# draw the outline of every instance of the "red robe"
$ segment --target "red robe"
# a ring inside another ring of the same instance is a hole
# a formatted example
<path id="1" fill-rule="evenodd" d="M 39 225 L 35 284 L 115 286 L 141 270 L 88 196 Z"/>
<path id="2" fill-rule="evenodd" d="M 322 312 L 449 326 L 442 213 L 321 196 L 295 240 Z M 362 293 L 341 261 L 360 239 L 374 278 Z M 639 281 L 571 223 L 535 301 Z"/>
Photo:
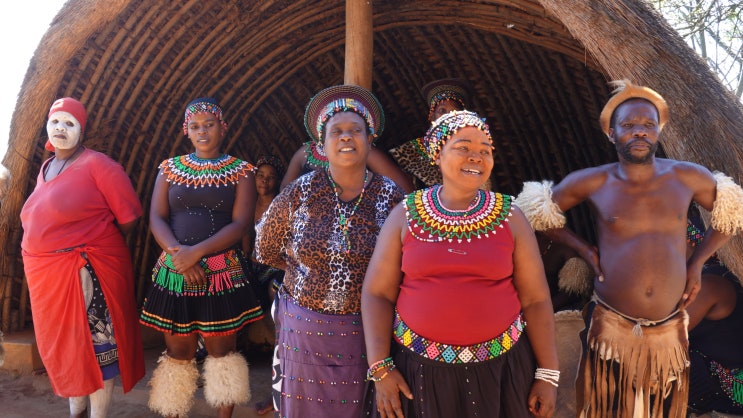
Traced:
<path id="1" fill-rule="evenodd" d="M 43 177 L 44 164 L 37 180 L 37 186 L 24 205 L 20 215 L 24 231 L 22 243 L 24 267 L 29 288 L 37 345 L 55 394 L 65 397 L 85 396 L 103 387 L 102 374 L 95 355 L 88 323 L 79 272 L 86 262 L 82 255 L 86 255 L 98 278 L 110 313 L 118 350 L 120 375 L 124 392 L 129 391 L 144 375 L 144 360 L 134 293 L 134 282 L 131 258 L 124 239 L 114 221 L 124 224 L 134 221 L 142 215 L 142 208 L 126 174 L 120 165 L 103 154 L 86 149 L 64 172 L 47 183 Z"/>

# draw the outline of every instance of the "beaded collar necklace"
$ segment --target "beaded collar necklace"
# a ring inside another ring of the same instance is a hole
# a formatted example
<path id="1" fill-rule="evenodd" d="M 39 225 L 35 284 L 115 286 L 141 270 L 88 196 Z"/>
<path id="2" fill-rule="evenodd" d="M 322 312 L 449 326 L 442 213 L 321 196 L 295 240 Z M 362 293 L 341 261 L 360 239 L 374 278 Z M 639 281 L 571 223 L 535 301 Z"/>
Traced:
<path id="1" fill-rule="evenodd" d="M 213 159 L 204 159 L 197 157 L 195 153 L 179 156 L 164 161 L 160 166 L 163 175 L 165 175 L 169 183 L 183 185 L 187 187 L 217 187 L 237 184 L 240 178 L 244 177 L 253 170 L 253 166 L 247 162 L 225 154 Z"/>
<path id="2" fill-rule="evenodd" d="M 421 158 L 428 162 L 430 162 L 430 160 L 423 141 L 423 137 L 418 137 L 413 141 L 413 145 L 416 152 Z"/>
<path id="3" fill-rule="evenodd" d="M 308 165 L 314 168 L 327 168 L 329 164 L 327 157 L 322 147 L 318 145 L 314 142 L 308 142 L 307 145 L 306 152 L 305 152 Z"/>
<path id="4" fill-rule="evenodd" d="M 348 236 L 350 219 L 355 213 L 364 195 L 369 175 L 368 168 L 365 171 L 365 176 L 361 192 L 347 218 L 343 213 L 341 207 L 341 202 L 338 191 L 337 185 L 333 179 L 330 170 L 326 170 L 329 181 L 331 182 L 336 199 L 336 209 L 343 237 L 342 249 L 346 254 L 350 254 L 351 246 L 350 241 Z"/>
<path id="5" fill-rule="evenodd" d="M 465 240 L 469 242 L 474 238 L 488 237 L 490 233 L 495 233 L 496 227 L 503 228 L 502 224 L 510 214 L 512 196 L 479 190 L 477 196 L 466 210 L 451 210 L 444 207 L 439 196 L 442 185 L 435 185 L 427 189 L 420 190 L 408 195 L 404 201 L 409 230 L 416 239 L 427 242 L 456 241 L 460 243 Z"/>

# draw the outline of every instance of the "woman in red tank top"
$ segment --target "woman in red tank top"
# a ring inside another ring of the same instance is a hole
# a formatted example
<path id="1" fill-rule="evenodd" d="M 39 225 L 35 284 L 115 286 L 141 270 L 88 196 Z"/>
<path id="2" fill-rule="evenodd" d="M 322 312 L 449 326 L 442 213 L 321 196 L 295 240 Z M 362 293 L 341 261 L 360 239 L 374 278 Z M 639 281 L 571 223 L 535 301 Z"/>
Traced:
<path id="1" fill-rule="evenodd" d="M 523 213 L 511 203 L 513 197 L 480 189 L 489 177 L 493 167 L 492 139 L 487 124 L 475 113 L 464 110 L 448 112 L 434 122 L 423 140 L 429 156 L 441 170 L 444 183 L 411 193 L 391 212 L 380 233 L 363 285 L 361 307 L 369 367 L 367 375 L 369 395 L 363 409 L 372 416 L 391 417 L 427 417 L 478 416 L 515 418 L 535 416 L 550 417 L 554 411 L 559 376 L 552 306 L 536 239 Z"/>

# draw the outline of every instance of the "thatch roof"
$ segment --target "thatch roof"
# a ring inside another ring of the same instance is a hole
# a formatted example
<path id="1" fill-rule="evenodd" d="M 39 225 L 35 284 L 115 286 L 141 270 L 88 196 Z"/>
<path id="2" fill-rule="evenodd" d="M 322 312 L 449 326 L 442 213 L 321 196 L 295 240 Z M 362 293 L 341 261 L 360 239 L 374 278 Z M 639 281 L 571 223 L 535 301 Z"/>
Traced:
<path id="1" fill-rule="evenodd" d="M 41 162 L 49 156 L 44 150 L 46 112 L 55 98 L 73 95 L 86 104 L 89 114 L 86 144 L 122 162 L 147 209 L 158 162 L 189 149 L 180 129 L 183 108 L 192 97 L 217 96 L 231 125 L 226 151 L 250 161 L 269 153 L 288 159 L 306 137 L 301 121 L 306 101 L 321 88 L 344 81 L 344 0 L 204 1 L 180 0 L 69 0 L 61 10 L 42 39 L 28 70 L 12 121 L 8 153 L 3 163 L 12 173 L 9 192 L 0 209 L 0 246 L 6 249 L 0 263 L 0 284 L 2 329 L 26 327 L 29 322 L 26 291 L 19 252 L 21 229 L 17 214 L 34 185 Z M 670 157 L 698 162 L 741 179 L 743 111 L 707 67 L 648 5 L 638 0 L 510 0 L 474 1 L 374 0 L 373 5 L 374 56 L 372 88 L 385 108 L 389 124 L 378 145 L 385 150 L 421 134 L 426 129 L 426 108 L 417 88 L 434 79 L 459 76 L 472 82 L 475 92 L 471 107 L 489 118 L 497 137 L 493 182 L 500 191 L 516 193 L 524 180 L 547 178 L 558 180 L 572 170 L 615 160 L 615 153 L 599 132 L 598 115 L 609 94 L 608 79 L 627 78 L 653 87 L 668 99 L 673 117 L 664 134 L 664 152 Z M 144 219 L 130 239 L 141 298 L 157 249 Z M 743 266 L 741 241 L 736 239 L 722 257 L 735 267 Z M 591 234 L 585 208 L 572 215 L 573 224 L 584 233 Z"/>

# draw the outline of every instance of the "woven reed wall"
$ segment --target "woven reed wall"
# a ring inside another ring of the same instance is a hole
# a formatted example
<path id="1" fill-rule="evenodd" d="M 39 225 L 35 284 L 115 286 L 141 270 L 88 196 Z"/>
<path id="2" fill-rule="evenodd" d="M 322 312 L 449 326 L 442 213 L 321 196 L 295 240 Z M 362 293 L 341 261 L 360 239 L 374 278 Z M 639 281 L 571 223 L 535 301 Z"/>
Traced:
<path id="1" fill-rule="evenodd" d="M 19 247 L 21 231 L 17 213 L 34 185 L 41 162 L 49 156 L 44 150 L 46 112 L 55 97 L 76 96 L 86 104 L 89 114 L 85 144 L 118 160 L 127 170 L 147 212 L 158 163 L 169 156 L 189 152 L 189 142 L 181 133 L 182 111 L 187 101 L 200 96 L 215 96 L 223 106 L 230 128 L 224 151 L 250 161 L 270 152 L 287 161 L 307 136 L 302 125 L 303 108 L 314 93 L 327 86 L 342 83 L 344 64 L 344 0 L 197 1 L 193 0 L 69 0 L 45 35 L 29 68 L 13 120 L 8 154 L 3 162 L 12 172 L 9 193 L 0 209 L 0 245 L 7 249 L 0 260 L 0 328 L 7 331 L 31 326 Z M 583 1 L 563 11 L 559 1 L 474 1 L 374 0 L 373 90 L 384 106 L 389 125 L 376 146 L 387 149 L 422 134 L 426 128 L 426 106 L 417 88 L 443 76 L 468 79 L 476 90 L 470 107 L 488 118 L 495 134 L 496 162 L 492 181 L 499 191 L 516 194 L 524 180 L 547 178 L 558 180 L 572 170 L 615 160 L 614 152 L 600 132 L 596 119 L 609 93 L 606 81 L 626 75 L 640 82 L 657 83 L 660 76 L 632 66 L 631 51 L 617 50 L 616 32 L 628 23 L 615 18 L 613 10 L 620 7 L 639 13 L 646 22 L 646 33 L 633 35 L 638 43 L 655 34 L 659 49 L 671 44 L 675 54 L 694 60 L 642 1 Z M 149 280 L 149 271 L 159 250 L 144 218 L 129 238 L 138 284 L 136 297 L 141 301 Z M 666 69 L 687 79 L 702 79 L 716 92 L 720 91 L 708 71 L 697 75 L 676 64 Z M 593 236 L 586 207 L 572 213 L 571 222 L 584 236 Z M 673 105 L 688 98 L 666 83 L 662 91 Z M 725 117 L 743 127 L 740 108 Z M 675 144 L 676 158 L 686 156 Z M 683 122 L 675 133 L 686 132 Z"/>

